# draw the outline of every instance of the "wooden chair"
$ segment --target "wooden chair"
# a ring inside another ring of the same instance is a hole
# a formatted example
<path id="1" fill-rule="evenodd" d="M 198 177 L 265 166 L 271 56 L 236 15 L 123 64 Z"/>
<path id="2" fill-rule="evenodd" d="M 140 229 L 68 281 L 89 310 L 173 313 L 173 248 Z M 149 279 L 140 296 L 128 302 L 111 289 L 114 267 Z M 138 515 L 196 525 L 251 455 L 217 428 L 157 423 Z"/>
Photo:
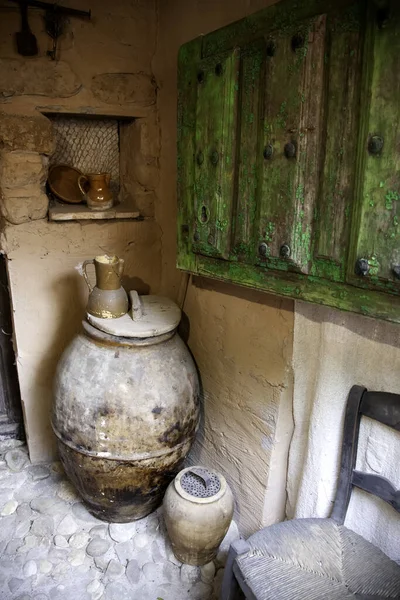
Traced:
<path id="1" fill-rule="evenodd" d="M 299 519 L 283 522 L 266 528 L 254 534 L 246 541 L 241 539 L 231 545 L 223 579 L 221 600 L 232 600 L 245 597 L 249 600 L 355 600 L 375 600 L 400 599 L 400 567 L 372 544 L 343 526 L 353 486 L 374 494 L 391 505 L 396 511 L 400 513 L 400 490 L 396 490 L 387 479 L 377 475 L 355 471 L 360 421 L 362 415 L 375 419 L 400 432 L 400 395 L 382 392 L 369 391 L 359 386 L 353 386 L 349 395 L 346 409 L 341 464 L 337 493 L 330 519 Z"/>

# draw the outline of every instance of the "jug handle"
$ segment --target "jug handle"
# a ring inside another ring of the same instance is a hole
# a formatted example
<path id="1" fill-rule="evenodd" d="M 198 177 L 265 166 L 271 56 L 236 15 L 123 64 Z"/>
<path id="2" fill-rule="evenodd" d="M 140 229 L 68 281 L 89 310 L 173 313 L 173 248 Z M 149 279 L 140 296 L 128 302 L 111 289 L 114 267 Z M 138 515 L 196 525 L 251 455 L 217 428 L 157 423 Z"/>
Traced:
<path id="1" fill-rule="evenodd" d="M 82 273 L 86 283 L 89 289 L 89 292 L 92 293 L 93 289 L 93 288 L 89 281 L 87 273 L 87 267 L 89 264 L 93 264 L 94 266 L 94 259 L 89 259 L 91 260 L 85 260 L 82 265 Z"/>
<path id="2" fill-rule="evenodd" d="M 124 259 L 120 258 L 119 261 L 118 271 L 118 275 L 121 279 L 123 273 L 124 265 Z"/>
<path id="3" fill-rule="evenodd" d="M 133 290 L 129 292 L 129 294 L 131 302 L 131 309 L 132 313 L 131 315 L 133 320 L 139 320 L 143 315 L 143 310 L 142 303 L 140 297 L 137 292 L 138 291 Z"/>
<path id="4" fill-rule="evenodd" d="M 82 184 L 83 182 L 87 182 L 89 181 L 87 177 L 83 175 L 80 175 L 78 179 L 78 186 L 84 198 L 86 198 L 86 194 L 87 196 L 85 189 L 84 189 Z"/>

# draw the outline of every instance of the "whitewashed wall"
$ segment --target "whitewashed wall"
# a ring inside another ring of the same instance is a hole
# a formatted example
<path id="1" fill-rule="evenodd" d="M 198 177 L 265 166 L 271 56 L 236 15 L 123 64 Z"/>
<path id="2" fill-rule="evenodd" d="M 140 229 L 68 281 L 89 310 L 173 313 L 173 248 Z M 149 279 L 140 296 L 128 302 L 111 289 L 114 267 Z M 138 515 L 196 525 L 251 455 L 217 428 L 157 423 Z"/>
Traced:
<path id="1" fill-rule="evenodd" d="M 400 393 L 400 326 L 352 314 L 304 303 L 296 302 L 293 358 L 294 378 L 294 432 L 289 453 L 287 518 L 322 517 L 329 516 L 335 495 L 341 449 L 344 412 L 348 393 L 353 384 L 363 385 L 369 389 Z M 379 547 L 396 561 L 400 563 L 400 515 L 382 501 L 355 489 L 349 508 L 346 525 Z M 400 489 L 400 433 L 369 419 L 363 419 L 361 427 L 357 469 L 384 475 Z"/>

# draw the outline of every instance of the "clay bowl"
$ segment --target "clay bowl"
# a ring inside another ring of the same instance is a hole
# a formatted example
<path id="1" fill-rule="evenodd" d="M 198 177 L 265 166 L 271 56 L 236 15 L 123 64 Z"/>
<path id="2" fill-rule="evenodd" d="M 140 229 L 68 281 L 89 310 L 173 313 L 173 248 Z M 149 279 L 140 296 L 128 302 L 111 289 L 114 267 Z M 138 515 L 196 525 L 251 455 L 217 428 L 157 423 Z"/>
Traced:
<path id="1" fill-rule="evenodd" d="M 68 203 L 76 204 L 84 202 L 84 199 L 78 185 L 78 180 L 82 173 L 77 169 L 68 165 L 61 164 L 50 167 L 48 177 L 48 184 L 51 191 L 56 197 Z"/>

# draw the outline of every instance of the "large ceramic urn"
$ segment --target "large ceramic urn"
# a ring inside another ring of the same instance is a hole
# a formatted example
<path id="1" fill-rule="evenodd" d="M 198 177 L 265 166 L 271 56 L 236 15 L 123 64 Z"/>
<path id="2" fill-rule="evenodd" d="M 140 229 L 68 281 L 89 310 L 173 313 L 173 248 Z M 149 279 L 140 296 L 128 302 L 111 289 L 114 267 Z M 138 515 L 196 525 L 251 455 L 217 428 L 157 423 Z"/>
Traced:
<path id="1" fill-rule="evenodd" d="M 193 442 L 199 419 L 199 385 L 195 365 L 187 348 L 176 331 L 180 318 L 180 309 L 170 300 L 153 296 L 145 296 L 140 299 L 140 318 L 135 321 L 130 315 L 115 319 L 102 319 L 89 315 L 81 331 L 73 340 L 62 356 L 56 374 L 52 424 L 57 437 L 60 456 L 66 472 L 92 513 L 100 519 L 116 522 L 125 522 L 143 518 L 161 503 L 166 488 L 178 471 Z"/>

